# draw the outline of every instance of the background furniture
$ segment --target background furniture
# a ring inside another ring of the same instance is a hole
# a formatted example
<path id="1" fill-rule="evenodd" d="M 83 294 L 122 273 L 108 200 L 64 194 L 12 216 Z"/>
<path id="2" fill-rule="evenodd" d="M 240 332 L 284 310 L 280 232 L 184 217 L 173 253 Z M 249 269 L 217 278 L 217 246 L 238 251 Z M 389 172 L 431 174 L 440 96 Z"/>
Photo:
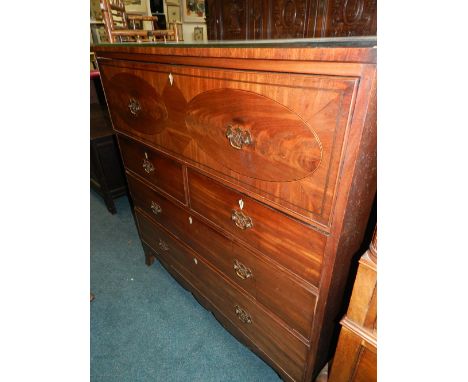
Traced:
<path id="1" fill-rule="evenodd" d="M 207 9 L 206 16 L 209 40 L 232 40 L 322 37 L 360 36 L 377 35 L 377 0 L 211 0 L 207 1 Z"/>
<path id="2" fill-rule="evenodd" d="M 111 42 L 138 41 L 136 42 L 147 41 L 165 41 L 169 40 L 178 41 L 178 37 L 177 28 L 165 30 L 154 29 L 154 25 L 158 20 L 156 16 L 152 16 L 132 14 L 128 14 L 125 9 L 125 6 L 122 0 L 101 0 L 101 7 L 104 21 L 109 40 Z M 147 30 L 143 29 L 143 22 L 148 21 L 151 29 Z"/>
<path id="3" fill-rule="evenodd" d="M 174 37 L 175 41 L 184 41 L 183 34 L 183 26 L 182 22 L 176 21 L 169 21 L 168 25 L 169 25 L 168 29 L 173 31 L 175 32 L 175 36 Z"/>
<path id="4" fill-rule="evenodd" d="M 91 117 L 90 124 L 90 151 L 91 157 L 90 162 L 91 166 L 90 170 L 91 186 L 94 190 L 102 196 L 108 209 L 113 214 L 117 213 L 113 199 L 126 194 L 127 190 L 118 148 L 111 122 L 109 116 L 101 86 L 98 71 L 93 71 L 91 77 L 91 96 L 90 113 Z"/>
<path id="5" fill-rule="evenodd" d="M 156 258 L 233 334 L 270 364 L 286 380 L 311 381 L 329 359 L 333 334 L 338 330 L 344 290 L 351 262 L 361 243 L 376 190 L 376 52 L 374 39 L 353 41 L 321 42 L 317 40 L 266 47 L 259 45 L 211 47 L 105 46 L 95 47 L 113 125 L 117 133 L 148 266 Z"/>
<path id="6" fill-rule="evenodd" d="M 372 382 L 377 381 L 377 229 L 375 229 L 373 240 L 368 250 L 361 258 L 359 262 L 359 267 L 349 307 L 346 315 L 341 322 L 342 327 L 337 348 L 331 368 L 329 382 L 340 382 L 344 381 L 357 382 Z"/>
<path id="7" fill-rule="evenodd" d="M 126 13 L 124 1 L 120 0 L 100 0 L 101 9 L 105 25 L 109 40 L 112 43 L 119 41 L 119 42 L 126 41 L 148 41 L 150 37 L 149 31 L 137 29 L 135 27 L 135 19 L 133 19 L 133 28 L 130 30 L 128 23 L 128 17 Z"/>

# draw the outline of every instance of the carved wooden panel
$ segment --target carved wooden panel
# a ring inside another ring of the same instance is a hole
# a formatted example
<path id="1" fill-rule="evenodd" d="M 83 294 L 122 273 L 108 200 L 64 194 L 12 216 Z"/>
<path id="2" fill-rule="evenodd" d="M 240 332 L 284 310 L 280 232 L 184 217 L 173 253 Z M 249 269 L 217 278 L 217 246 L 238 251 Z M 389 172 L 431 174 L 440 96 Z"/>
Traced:
<path id="1" fill-rule="evenodd" d="M 243 39 L 247 38 L 246 28 L 247 20 L 247 12 L 246 0 L 228 0 L 220 3 L 222 10 L 222 34 L 221 32 L 222 39 L 232 40 Z"/>
<path id="2" fill-rule="evenodd" d="M 266 39 L 287 38 L 349 36 L 359 36 L 376 35 L 377 29 L 377 9 L 376 0 L 224 0 L 209 0 L 207 4 L 207 14 L 208 38 L 225 40 L 242 39 Z"/>
<path id="3" fill-rule="evenodd" d="M 248 10 L 248 39 L 262 39 L 267 38 L 266 33 L 267 25 L 267 21 L 265 15 L 265 11 L 268 7 L 263 0 L 250 0 Z"/>
<path id="4" fill-rule="evenodd" d="M 376 35 L 377 31 L 377 5 L 375 0 L 333 0 L 330 5 L 329 14 L 329 23 L 327 29 L 327 36 L 341 37 L 344 36 L 353 36 Z"/>
<path id="5" fill-rule="evenodd" d="M 206 14 L 207 32 L 208 40 L 216 40 L 220 39 L 220 17 L 219 6 L 216 1 L 209 1 L 205 3 L 206 9 Z"/>
<path id="6" fill-rule="evenodd" d="M 271 38 L 299 38 L 304 37 L 306 21 L 306 1 L 290 0 L 274 0 L 273 3 Z"/>

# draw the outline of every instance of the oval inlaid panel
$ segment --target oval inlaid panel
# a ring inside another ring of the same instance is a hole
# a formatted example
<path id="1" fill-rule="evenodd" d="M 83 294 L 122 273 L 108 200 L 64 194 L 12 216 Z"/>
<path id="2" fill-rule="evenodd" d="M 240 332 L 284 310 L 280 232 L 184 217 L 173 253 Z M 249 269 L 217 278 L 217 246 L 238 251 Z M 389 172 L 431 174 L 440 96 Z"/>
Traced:
<path id="1" fill-rule="evenodd" d="M 207 155 L 218 160 L 229 169 L 252 178 L 268 181 L 291 181 L 301 179 L 313 173 L 320 164 L 322 153 L 321 143 L 313 130 L 297 114 L 270 98 L 248 91 L 232 89 L 216 89 L 199 94 L 189 102 L 185 120 L 187 127 L 199 146 Z"/>
<path id="2" fill-rule="evenodd" d="M 120 119 L 126 127 L 149 135 L 159 133 L 163 128 L 168 116 L 167 110 L 162 98 L 150 83 L 137 76 L 129 73 L 120 73 L 113 76 L 109 82 L 110 85 L 106 94 L 110 109 L 114 111 L 114 116 Z M 116 128 L 123 127 L 118 122 Z"/>

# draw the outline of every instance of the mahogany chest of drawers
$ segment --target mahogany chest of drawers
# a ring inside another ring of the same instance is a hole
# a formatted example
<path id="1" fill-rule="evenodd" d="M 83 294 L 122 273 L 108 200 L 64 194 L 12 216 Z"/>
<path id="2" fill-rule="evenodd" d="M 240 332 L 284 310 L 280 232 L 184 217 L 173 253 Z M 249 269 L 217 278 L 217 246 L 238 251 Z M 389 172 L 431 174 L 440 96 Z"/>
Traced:
<path id="1" fill-rule="evenodd" d="M 268 43 L 250 46 L 208 45 L 203 46 L 130 44 L 96 46 L 95 50 L 114 129 L 117 133 L 138 226 L 148 265 L 156 258 L 234 335 L 271 365 L 285 380 L 308 381 L 313 379 L 328 360 L 332 336 L 338 325 L 343 293 L 351 260 L 361 243 L 376 189 L 376 56 L 375 41 L 356 42 L 340 41 L 330 44 L 307 40 L 299 44 Z"/>

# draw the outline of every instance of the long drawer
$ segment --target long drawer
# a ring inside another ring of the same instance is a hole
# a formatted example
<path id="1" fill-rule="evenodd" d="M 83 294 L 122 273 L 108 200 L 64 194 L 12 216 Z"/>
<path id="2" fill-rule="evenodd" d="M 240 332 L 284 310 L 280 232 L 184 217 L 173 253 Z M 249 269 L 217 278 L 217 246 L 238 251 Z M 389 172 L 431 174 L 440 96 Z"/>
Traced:
<path id="1" fill-rule="evenodd" d="M 190 232 L 191 239 L 186 241 L 199 253 L 232 281 L 254 297 L 272 312 L 279 317 L 294 330 L 309 340 L 316 301 L 316 295 L 302 283 L 297 281 L 282 269 L 274 265 L 270 261 L 255 254 L 244 247 L 230 241 L 210 227 L 193 216 Z"/>
<path id="2" fill-rule="evenodd" d="M 307 346 L 301 341 L 290 333 L 252 299 L 233 286 L 203 261 L 204 260 L 188 250 L 161 227 L 153 223 L 136 209 L 136 214 L 142 240 L 150 246 L 167 261 L 225 316 L 249 338 L 274 363 L 295 380 L 301 379 L 307 350 Z"/>
<path id="3" fill-rule="evenodd" d="M 228 278 L 273 312 L 292 328 L 308 339 L 310 334 L 316 301 L 316 297 L 309 287 L 300 282 L 280 268 L 272 264 L 268 259 L 262 258 L 242 246 L 231 241 L 182 208 L 177 206 L 147 186 L 141 181 L 129 175 L 128 181 L 135 206 L 146 213 L 207 260 Z"/>
<path id="4" fill-rule="evenodd" d="M 126 168 L 137 174 L 149 182 L 154 186 L 164 191 L 179 200 L 185 203 L 185 195 L 183 179 L 182 164 L 172 160 L 166 156 L 140 143 L 119 135 L 119 144 L 124 164 Z"/>
<path id="5" fill-rule="evenodd" d="M 257 202 L 253 199 L 239 192 L 229 188 L 195 171 L 188 171 L 188 178 L 191 209 L 227 231 L 243 242 L 260 251 L 314 285 L 318 286 L 326 237 L 304 224 L 294 220 L 279 212 Z"/>

